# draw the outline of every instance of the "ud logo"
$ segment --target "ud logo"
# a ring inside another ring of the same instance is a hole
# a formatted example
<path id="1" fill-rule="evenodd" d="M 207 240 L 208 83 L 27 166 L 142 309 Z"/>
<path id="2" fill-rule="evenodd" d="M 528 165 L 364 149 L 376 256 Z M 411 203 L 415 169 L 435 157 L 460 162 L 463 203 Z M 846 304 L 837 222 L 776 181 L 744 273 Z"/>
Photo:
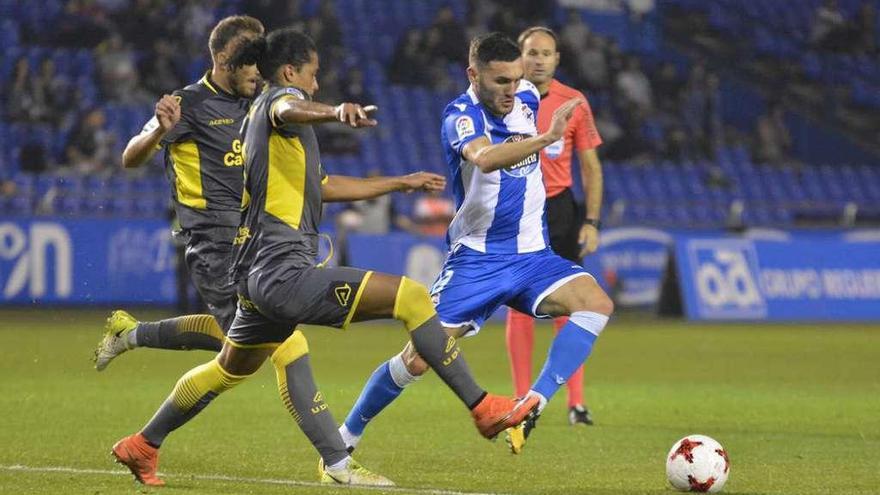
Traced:
<path id="1" fill-rule="evenodd" d="M 339 304 L 344 307 L 347 307 L 349 302 L 352 290 L 350 285 L 347 283 L 343 285 L 335 288 L 334 291 L 336 297 Z"/>
<path id="2" fill-rule="evenodd" d="M 460 353 L 460 349 L 456 345 L 456 340 L 450 336 L 447 341 L 445 352 L 448 356 L 442 361 L 442 365 L 447 366 L 453 362 L 458 357 Z"/>
<path id="3" fill-rule="evenodd" d="M 310 409 L 312 414 L 317 414 L 324 410 L 326 410 L 328 407 L 324 400 L 322 392 L 318 391 L 314 396 L 313 401 L 315 405 Z"/>

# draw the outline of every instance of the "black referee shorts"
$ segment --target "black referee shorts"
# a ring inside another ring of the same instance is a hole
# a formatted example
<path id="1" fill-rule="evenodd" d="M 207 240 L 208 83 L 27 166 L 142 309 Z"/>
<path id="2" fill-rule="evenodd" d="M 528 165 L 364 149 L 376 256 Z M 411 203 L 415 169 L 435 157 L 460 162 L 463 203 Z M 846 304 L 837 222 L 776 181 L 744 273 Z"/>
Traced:
<path id="1" fill-rule="evenodd" d="M 581 260 L 579 255 L 581 247 L 578 242 L 579 233 L 582 223 L 583 215 L 580 207 L 575 200 L 571 189 L 566 188 L 562 193 L 546 199 L 546 211 L 551 249 L 562 257 L 579 264 Z"/>

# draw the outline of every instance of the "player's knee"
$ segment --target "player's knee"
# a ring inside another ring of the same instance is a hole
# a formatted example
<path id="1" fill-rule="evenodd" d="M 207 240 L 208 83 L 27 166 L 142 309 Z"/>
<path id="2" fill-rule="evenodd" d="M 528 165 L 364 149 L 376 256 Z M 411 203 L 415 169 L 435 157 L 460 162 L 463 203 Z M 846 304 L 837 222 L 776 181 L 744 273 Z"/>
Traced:
<path id="1" fill-rule="evenodd" d="M 591 304 L 592 307 L 591 311 L 608 316 L 612 315 L 614 311 L 614 303 L 604 290 L 598 288 L 594 299 Z"/>
<path id="2" fill-rule="evenodd" d="M 411 346 L 408 346 L 407 350 L 400 354 L 407 371 L 410 375 L 418 377 L 424 374 L 429 370 L 429 366 Z"/>
<path id="3" fill-rule="evenodd" d="M 307 340 L 301 331 L 294 331 L 292 335 L 271 354 L 271 359 L 276 369 L 284 369 L 288 365 L 308 354 L 309 350 Z"/>
<path id="4" fill-rule="evenodd" d="M 394 318 L 403 322 L 405 326 L 409 331 L 413 331 L 435 315 L 436 313 L 429 294 L 425 286 L 406 277 L 402 277 L 396 297 L 393 314 Z"/>
<path id="5" fill-rule="evenodd" d="M 614 310 L 614 303 L 604 290 L 598 284 L 595 280 L 590 279 L 588 284 L 585 290 L 578 291 L 572 308 L 571 313 L 582 311 L 595 312 L 607 316 L 611 316 Z"/>

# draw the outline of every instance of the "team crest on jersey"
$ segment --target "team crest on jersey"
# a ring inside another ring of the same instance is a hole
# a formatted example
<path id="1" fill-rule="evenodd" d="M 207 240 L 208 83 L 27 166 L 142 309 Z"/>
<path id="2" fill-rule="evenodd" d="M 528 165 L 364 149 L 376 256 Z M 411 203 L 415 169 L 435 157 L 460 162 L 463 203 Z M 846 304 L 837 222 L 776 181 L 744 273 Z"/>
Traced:
<path id="1" fill-rule="evenodd" d="M 519 162 L 509 167 L 502 169 L 503 172 L 510 176 L 517 177 L 525 177 L 537 169 L 540 163 L 538 153 L 536 152 L 528 156 Z M 506 139 L 505 142 L 518 142 L 528 138 L 529 136 L 519 134 L 515 134 Z"/>
<path id="2" fill-rule="evenodd" d="M 535 122 L 535 118 L 534 114 L 532 110 L 527 104 L 523 103 L 521 106 L 522 112 L 525 117 L 531 122 Z"/>
<path id="3" fill-rule="evenodd" d="M 459 140 L 466 138 L 475 134 L 475 126 L 473 121 L 471 117 L 464 115 L 458 118 L 455 123 L 456 132 Z"/>

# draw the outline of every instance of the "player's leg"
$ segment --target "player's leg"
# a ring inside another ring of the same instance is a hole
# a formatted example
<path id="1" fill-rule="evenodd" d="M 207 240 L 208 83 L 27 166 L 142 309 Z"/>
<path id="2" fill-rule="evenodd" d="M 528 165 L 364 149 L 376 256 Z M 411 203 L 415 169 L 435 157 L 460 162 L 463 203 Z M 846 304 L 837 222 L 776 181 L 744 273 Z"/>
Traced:
<path id="1" fill-rule="evenodd" d="M 447 314 L 449 321 L 440 322 L 425 288 L 408 279 L 381 275 L 376 280 L 376 288 L 370 300 L 362 301 L 355 316 L 357 320 L 387 317 L 389 309 L 394 317 L 403 321 L 411 333 L 411 341 L 402 352 L 381 365 L 371 376 L 340 430 L 349 447 L 355 447 L 369 421 L 396 398 L 402 390 L 430 368 L 434 368 L 445 382 L 453 389 L 471 410 L 478 428 L 484 436 L 492 437 L 504 428 L 502 424 L 519 424 L 533 407 L 532 400 L 518 402 L 485 393 L 477 386 L 461 356 L 456 339 L 471 328 L 451 321 L 471 323 L 478 329 L 483 317 L 478 312 L 491 313 L 496 307 L 501 296 L 496 293 L 502 284 L 494 283 L 495 295 L 489 290 L 475 292 L 472 297 L 461 297 L 472 306 L 456 305 L 456 294 L 443 290 L 450 285 L 452 271 L 447 265 L 434 287 L 435 297 L 441 302 L 437 307 L 457 306 L 465 312 L 454 315 Z M 417 308 L 421 324 L 407 320 L 413 317 L 406 315 L 414 311 L 406 306 Z M 479 285 L 463 282 L 459 285 L 473 288 Z M 436 353 L 434 358 L 428 358 L 425 351 Z M 466 281 L 468 277 L 459 272 L 459 279 Z M 478 400 L 485 395 L 490 400 Z M 456 385 L 465 387 L 464 393 Z M 477 402 L 472 402 L 470 398 L 478 398 Z"/>
<path id="2" fill-rule="evenodd" d="M 232 257 L 232 244 L 223 239 L 234 237 L 234 229 L 215 227 L 208 231 L 189 231 L 185 259 L 193 282 L 211 314 L 187 315 L 158 321 L 140 322 L 123 310 L 114 311 L 107 320 L 103 337 L 95 351 L 94 363 L 98 371 L 105 369 L 114 358 L 127 351 L 139 347 L 175 350 L 205 350 L 219 352 L 223 345 L 224 336 L 235 316 L 236 296 L 234 288 L 227 280 L 229 267 Z"/>
<path id="3" fill-rule="evenodd" d="M 292 326 L 274 322 L 306 323 L 342 327 L 348 322 L 351 308 L 357 306 L 366 272 L 354 269 L 318 268 L 303 268 L 286 272 L 283 280 L 279 281 L 270 273 L 249 284 L 248 291 L 255 299 L 241 298 L 239 312 L 227 339 L 237 345 L 250 345 L 261 342 L 283 342 L 272 354 L 271 359 L 275 370 L 282 402 L 297 424 L 319 453 L 321 481 L 327 483 L 390 486 L 393 482 L 362 467 L 349 455 L 331 412 L 316 384 L 311 368 L 308 344 L 301 331 L 292 332 Z M 256 308 L 265 308 L 272 321 L 265 321 L 266 317 Z M 329 299 L 320 296 L 328 293 L 335 294 Z"/>
<path id="4" fill-rule="evenodd" d="M 549 238 L 552 250 L 561 257 L 581 266 L 579 235 L 583 213 L 576 202 L 570 189 L 566 189 L 561 193 L 548 199 L 546 204 L 548 224 Z M 592 420 L 583 400 L 583 366 L 580 366 L 566 383 L 567 389 L 569 412 L 568 417 L 570 424 L 592 424 Z M 554 325 L 557 333 L 568 323 L 568 318 L 563 316 L 554 319 Z"/>
<path id="5" fill-rule="evenodd" d="M 590 354 L 594 343 L 606 325 L 613 310 L 613 302 L 591 276 L 579 276 L 569 280 L 542 298 L 537 305 L 537 314 L 556 316 L 569 315 L 569 320 L 560 330 L 552 342 L 544 367 L 532 388 L 541 400 L 541 408 L 584 362 Z"/>
<path id="6" fill-rule="evenodd" d="M 390 480 L 365 469 L 351 458 L 330 410 L 317 386 L 311 369 L 308 345 L 302 333 L 297 330 L 272 354 L 271 359 L 275 369 L 282 402 L 303 432 L 318 452 L 320 456 L 319 470 L 322 477 L 321 482 L 331 483 L 389 486 L 394 484 Z"/>
<path id="7" fill-rule="evenodd" d="M 532 364 L 532 351 L 534 343 L 534 331 L 535 325 L 533 316 L 511 309 L 507 313 L 506 328 L 506 342 L 514 388 L 515 396 L 524 396 L 530 388 L 532 380 L 531 368 Z"/>
<path id="8" fill-rule="evenodd" d="M 569 316 L 568 322 L 561 328 L 551 344 L 544 366 L 528 395 L 540 399 L 539 413 L 554 394 L 586 360 L 596 339 L 603 329 L 613 311 L 613 303 L 593 278 L 578 265 L 557 255 L 544 252 L 520 258 L 519 281 L 523 289 L 512 302 L 513 306 L 530 311 L 534 316 L 543 317 Z M 534 416 L 518 428 L 508 430 L 508 442 L 513 453 L 521 452 L 538 416 Z"/>
<path id="9" fill-rule="evenodd" d="M 180 427 L 196 416 L 219 394 L 233 387 L 258 370 L 260 366 L 274 350 L 275 346 L 263 346 L 248 348 L 237 347 L 227 342 L 220 354 L 214 359 L 189 371 L 181 377 L 168 397 L 141 431 L 122 439 L 113 446 L 112 453 L 119 462 L 127 466 L 139 481 L 147 485 L 160 486 L 165 483 L 156 474 L 158 466 L 158 451 L 168 434 Z"/>
<path id="10" fill-rule="evenodd" d="M 568 414 L 569 424 L 573 426 L 578 424 L 589 425 L 593 424 L 592 416 L 584 401 L 583 390 L 584 365 L 582 364 L 571 376 L 566 383 L 568 399 Z M 569 318 L 565 316 L 554 318 L 554 324 L 556 335 L 568 323 Z"/>
<path id="11" fill-rule="evenodd" d="M 362 321 L 392 317 L 402 322 L 408 331 L 412 346 L 424 359 L 424 363 L 434 369 L 443 380 L 469 409 L 473 409 L 487 393 L 476 383 L 454 337 L 448 335 L 440 322 L 427 289 L 422 285 L 408 278 L 378 273 L 372 273 L 365 283 L 354 313 L 352 321 Z"/>

